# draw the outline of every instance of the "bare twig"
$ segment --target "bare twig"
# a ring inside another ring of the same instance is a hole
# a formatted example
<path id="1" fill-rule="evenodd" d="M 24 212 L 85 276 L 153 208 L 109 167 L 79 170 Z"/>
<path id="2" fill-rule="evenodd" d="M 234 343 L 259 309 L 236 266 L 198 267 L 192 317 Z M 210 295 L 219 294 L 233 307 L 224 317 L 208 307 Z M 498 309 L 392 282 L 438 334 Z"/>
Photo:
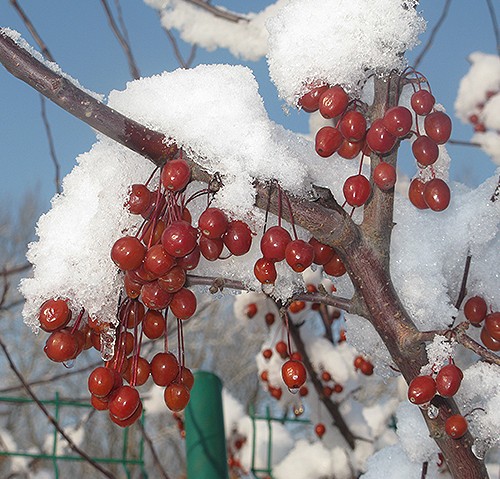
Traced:
<path id="1" fill-rule="evenodd" d="M 160 474 L 163 479 L 170 479 L 170 477 L 165 470 L 160 462 L 159 457 L 155 448 L 153 442 L 151 438 L 147 433 L 143 423 L 140 421 L 137 422 L 138 426 L 145 441 L 149 448 L 155 464 Z"/>
<path id="2" fill-rule="evenodd" d="M 55 428 L 67 442 L 69 446 L 72 450 L 105 476 L 111 479 L 116 478 L 112 473 L 94 461 L 86 452 L 79 448 L 65 432 L 58 422 L 50 413 L 43 403 L 40 401 L 22 375 L 13 361 L 0 335 L 0 346 L 4 352 L 10 367 L 22 384 L 28 394 Z"/>
<path id="3" fill-rule="evenodd" d="M 131 76 L 135 79 L 139 79 L 140 75 L 139 70 L 135 61 L 128 39 L 128 35 L 125 29 L 122 34 L 119 27 L 115 21 L 113 14 L 108 4 L 107 0 L 101 0 L 101 3 L 107 16 L 108 22 L 124 53 L 127 59 Z"/>
<path id="4" fill-rule="evenodd" d="M 46 111 L 46 100 L 44 96 L 40 94 L 41 110 L 41 114 L 47 137 L 49 145 L 49 149 L 51 158 L 54 166 L 54 180 L 56 189 L 56 193 L 61 193 L 60 174 L 60 165 L 56 153 L 55 149 L 55 145 L 52 134 L 51 128 L 48 119 Z"/>
<path id="5" fill-rule="evenodd" d="M 487 5 L 492 23 L 496 44 L 497 54 L 500 55 L 500 34 L 498 24 L 498 20 L 497 20 L 495 11 L 493 6 L 493 2 L 490 0 L 486 0 Z"/>
<path id="6" fill-rule="evenodd" d="M 437 34 L 443 23 L 448 13 L 451 4 L 451 0 L 446 0 L 443 10 L 440 17 L 431 32 L 429 38 L 427 42 L 420 53 L 417 57 L 413 65 L 415 69 L 417 69 L 423 58 L 428 51 L 431 47 Z"/>
<path id="7" fill-rule="evenodd" d="M 215 6 L 211 5 L 206 1 L 202 0 L 184 0 L 185 2 L 193 4 L 202 8 L 206 10 L 216 17 L 222 18 L 229 21 L 237 23 L 237 22 L 242 21 L 246 22 L 249 21 L 246 17 L 237 14 L 224 9 L 219 8 Z"/>
<path id="8" fill-rule="evenodd" d="M 324 336 L 327 340 L 333 344 L 334 340 L 333 338 L 332 323 L 326 306 L 322 304 L 321 304 L 319 308 L 319 313 L 321 317 L 324 327 L 325 332 Z"/>
<path id="9" fill-rule="evenodd" d="M 26 263 L 21 265 L 15 266 L 8 268 L 4 268 L 4 269 L 0 271 L 0 276 L 5 277 L 16 274 L 26 271 L 31 268 L 31 264 L 30 263 Z"/>
<path id="10" fill-rule="evenodd" d="M 173 48 L 175 57 L 179 63 L 182 68 L 190 68 L 195 56 L 197 47 L 193 43 L 190 54 L 187 60 L 184 59 L 181 53 L 176 39 L 174 35 L 167 28 L 163 27 L 163 28 Z"/>
<path id="11" fill-rule="evenodd" d="M 472 257 L 469 253 L 466 258 L 465 266 L 460 289 L 455 306 L 456 309 L 460 309 L 460 307 L 467 293 L 467 289 L 466 289 L 469 272 L 470 268 L 471 260 Z"/>
<path id="12" fill-rule="evenodd" d="M 60 193 L 61 189 L 60 184 L 60 166 L 56 152 L 50 125 L 46 112 L 46 99 L 40 94 L 41 108 L 41 114 L 49 145 L 49 150 L 52 161 L 54 165 L 55 173 L 55 180 L 56 192 Z M 48 48 L 40 36 L 29 18 L 16 0 L 10 0 L 10 3 L 20 16 L 26 27 L 41 50 L 42 54 L 50 61 L 55 62 L 55 60 Z"/>
<path id="13" fill-rule="evenodd" d="M 448 140 L 448 143 L 451 144 L 463 146 L 476 147 L 481 147 L 481 144 L 476 142 L 461 140 L 452 139 Z"/>
<path id="14" fill-rule="evenodd" d="M 426 479 L 427 475 L 428 466 L 428 462 L 426 461 L 422 463 L 421 479 Z"/>

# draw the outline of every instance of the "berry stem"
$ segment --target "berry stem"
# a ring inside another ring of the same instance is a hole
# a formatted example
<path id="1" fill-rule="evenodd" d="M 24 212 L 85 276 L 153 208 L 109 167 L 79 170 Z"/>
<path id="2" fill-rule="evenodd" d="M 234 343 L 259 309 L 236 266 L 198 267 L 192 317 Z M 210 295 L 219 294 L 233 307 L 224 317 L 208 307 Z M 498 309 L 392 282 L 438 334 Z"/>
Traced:
<path id="1" fill-rule="evenodd" d="M 298 238 L 295 225 L 294 217 L 291 204 L 288 195 L 287 196 L 286 192 L 283 192 L 285 198 L 286 204 L 287 202 L 287 207 L 289 211 L 291 224 L 295 240 L 299 239 Z"/>
<path id="2" fill-rule="evenodd" d="M 78 330 L 82 320 L 85 310 L 86 309 L 82 308 L 73 326 L 72 327 L 70 334 L 72 335 Z"/>

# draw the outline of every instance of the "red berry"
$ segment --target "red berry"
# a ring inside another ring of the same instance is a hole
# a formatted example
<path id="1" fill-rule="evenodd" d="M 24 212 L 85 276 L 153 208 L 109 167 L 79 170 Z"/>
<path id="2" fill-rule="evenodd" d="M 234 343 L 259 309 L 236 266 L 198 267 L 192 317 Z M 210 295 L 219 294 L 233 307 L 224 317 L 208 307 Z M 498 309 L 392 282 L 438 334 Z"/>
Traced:
<path id="1" fill-rule="evenodd" d="M 141 402 L 138 391 L 134 387 L 125 385 L 118 388 L 112 395 L 109 402 L 109 413 L 120 420 L 125 420 L 131 417 L 135 413 Z"/>
<path id="2" fill-rule="evenodd" d="M 379 154 L 383 154 L 387 153 L 392 150 L 397 140 L 397 138 L 388 131 L 385 127 L 381 118 L 374 121 L 369 129 L 366 134 L 366 142 L 372 151 Z"/>
<path id="3" fill-rule="evenodd" d="M 246 254 L 250 249 L 252 241 L 252 236 L 251 231 L 247 224 L 243 221 L 235 220 L 236 221 L 229 221 L 227 230 L 223 237 L 224 244 L 233 255 L 238 256 Z"/>
<path id="4" fill-rule="evenodd" d="M 108 396 L 111 392 L 115 386 L 117 373 L 113 369 L 105 367 L 98 367 L 93 370 L 88 379 L 88 388 L 91 394 L 98 398 L 102 398 Z"/>
<path id="5" fill-rule="evenodd" d="M 361 368 L 361 366 L 366 360 L 362 357 L 364 356 L 357 355 L 359 356 L 356 356 L 353 362 L 353 364 L 356 370 Z"/>
<path id="6" fill-rule="evenodd" d="M 408 399 L 413 403 L 418 405 L 423 404 L 428 402 L 435 396 L 436 392 L 436 381 L 430 376 L 426 375 L 424 376 L 417 376 L 410 382 L 408 392 Z"/>
<path id="7" fill-rule="evenodd" d="M 483 321 L 486 316 L 487 312 L 487 305 L 485 301 L 481 296 L 475 296 L 468 299 L 464 307 L 464 315 L 471 323 L 475 324 L 479 324 Z"/>
<path id="8" fill-rule="evenodd" d="M 363 140 L 365 136 L 366 132 L 366 119 L 360 112 L 353 110 L 346 112 L 342 118 L 339 124 L 339 129 L 342 135 L 347 141 L 352 142 L 359 142 Z"/>
<path id="9" fill-rule="evenodd" d="M 266 231 L 261 238 L 260 247 L 263 257 L 270 261 L 276 262 L 281 261 L 285 258 L 285 253 L 286 247 L 292 240 L 288 231 L 280 226 L 273 226 Z"/>
<path id="10" fill-rule="evenodd" d="M 265 359 L 270 359 L 272 357 L 273 353 L 271 349 L 267 348 L 268 349 L 263 350 L 262 354 Z"/>
<path id="11" fill-rule="evenodd" d="M 433 95 L 429 91 L 425 90 L 420 90 L 412 94 L 411 101 L 411 106 L 414 111 L 419 115 L 424 116 L 430 113 L 435 103 L 435 99 Z"/>
<path id="12" fill-rule="evenodd" d="M 333 86 L 322 93 L 319 100 L 319 109 L 322 116 L 328 119 L 337 117 L 345 111 L 349 102 L 349 98 L 342 87 L 338 86 Z"/>
<path id="13" fill-rule="evenodd" d="M 111 414 L 110 413 L 110 418 L 112 422 L 118 425 L 123 428 L 131 426 L 133 424 L 141 417 L 143 410 L 142 402 L 139 402 L 139 405 L 135 412 L 129 418 L 125 419 L 120 419 Z"/>
<path id="14" fill-rule="evenodd" d="M 191 171 L 187 162 L 181 158 L 168 161 L 164 166 L 161 173 L 161 182 L 166 189 L 172 191 L 179 191 L 185 188 L 188 183 L 189 183 L 191 175 Z"/>
<path id="15" fill-rule="evenodd" d="M 128 362 L 127 369 L 125 372 L 124 377 L 131 385 L 135 375 L 135 382 L 132 386 L 140 386 L 146 383 L 149 378 L 151 370 L 150 363 L 144 358 L 139 355 L 134 362 L 134 357 L 130 357 Z M 135 374 L 133 373 L 135 368 Z"/>
<path id="16" fill-rule="evenodd" d="M 134 270 L 140 266 L 146 254 L 146 248 L 137 238 L 130 236 L 126 236 L 117 240 L 113 246 L 111 252 L 111 258 L 116 265 L 123 271 Z"/>
<path id="17" fill-rule="evenodd" d="M 217 260 L 220 256 L 223 250 L 224 244 L 222 238 L 209 238 L 206 236 L 202 235 L 199 241 L 199 248 L 201 253 L 203 257 L 209 261 L 213 261 Z"/>
<path id="18" fill-rule="evenodd" d="M 451 416 L 446 420 L 445 425 L 445 430 L 448 435 L 449 436 L 454 439 L 458 439 L 464 436 L 467 432 L 468 426 L 466 419 L 460 414 L 455 415 Z"/>
<path id="19" fill-rule="evenodd" d="M 345 159 L 353 159 L 358 156 L 360 152 L 363 147 L 363 142 L 349 142 L 348 140 L 344 139 L 341 144 L 337 151 L 338 155 Z"/>
<path id="20" fill-rule="evenodd" d="M 370 361 L 364 360 L 359 368 L 363 375 L 370 376 L 373 374 L 374 368 L 373 364 Z"/>
<path id="21" fill-rule="evenodd" d="M 125 324 L 128 329 L 133 328 L 141 323 L 144 317 L 145 311 L 144 305 L 140 301 L 134 300 L 130 302 L 131 306 L 130 308 L 122 308 L 120 312 L 120 320 L 122 324 Z"/>
<path id="22" fill-rule="evenodd" d="M 132 280 L 130 275 L 128 274 L 131 272 L 126 272 L 125 276 L 124 277 L 124 288 L 126 293 L 129 298 L 134 299 L 138 298 L 140 294 L 141 288 L 143 283 L 142 282 L 140 283 Z"/>
<path id="23" fill-rule="evenodd" d="M 327 90 L 328 90 L 328 86 L 324 85 L 319 87 L 314 88 L 310 91 L 302 96 L 299 100 L 299 104 L 305 112 L 311 113 L 318 110 L 319 106 L 319 100 L 322 94 Z"/>
<path id="24" fill-rule="evenodd" d="M 199 262 L 200 258 L 200 249 L 197 244 L 192 251 L 186 255 L 177 258 L 177 265 L 186 271 L 192 270 L 196 268 Z"/>
<path id="25" fill-rule="evenodd" d="M 426 183 L 419 179 L 415 178 L 410 182 L 408 194 L 410 202 L 418 209 L 428 209 L 429 207 L 425 201 L 424 196 L 424 192 Z"/>
<path id="26" fill-rule="evenodd" d="M 334 253 L 330 261 L 323 265 L 323 269 L 325 273 L 331 276 L 339 277 L 345 274 L 346 270 L 345 266 L 338 254 L 334 250 Z"/>
<path id="27" fill-rule="evenodd" d="M 162 235 L 161 240 L 164 250 L 170 255 L 177 258 L 183 257 L 192 252 L 197 245 L 198 235 L 198 231 L 190 224 L 183 220 L 172 222 L 165 230 Z"/>
<path id="28" fill-rule="evenodd" d="M 495 312 L 487 315 L 485 319 L 484 327 L 486 331 L 491 337 L 493 339 L 500 342 L 500 312 Z"/>
<path id="29" fill-rule="evenodd" d="M 343 140 L 342 135 L 338 129 L 330 126 L 325 126 L 320 129 L 316 134 L 315 139 L 315 149 L 318 155 L 325 158 L 330 156 L 338 150 L 341 145 Z"/>
<path id="30" fill-rule="evenodd" d="M 269 386 L 269 391 L 272 397 L 276 399 L 276 400 L 280 400 L 280 399 L 282 395 L 282 389 L 279 387 L 274 387 L 270 385 Z"/>
<path id="31" fill-rule="evenodd" d="M 184 320 L 188 319 L 193 316 L 196 311 L 197 306 L 197 302 L 195 294 L 190 290 L 186 288 L 182 288 L 182 289 L 175 293 L 174 294 L 171 302 L 169 307 L 173 315 L 178 318 Z"/>
<path id="32" fill-rule="evenodd" d="M 387 163 L 382 161 L 374 168 L 373 173 L 373 180 L 376 185 L 383 191 L 387 191 L 393 188 L 396 182 L 396 169 L 391 165 Z"/>
<path id="33" fill-rule="evenodd" d="M 431 165 L 435 163 L 439 155 L 439 148 L 434 140 L 425 135 L 420 135 L 412 144 L 412 152 L 415 158 L 419 164 L 423 166 L 427 166 Z"/>
<path id="34" fill-rule="evenodd" d="M 274 262 L 269 260 L 265 258 L 261 258 L 256 261 L 254 268 L 254 274 L 258 281 L 263 284 L 274 284 L 277 278 L 277 274 Z"/>
<path id="35" fill-rule="evenodd" d="M 451 195 L 450 190 L 448 186 L 443 180 L 438 178 L 435 178 L 426 183 L 424 190 L 423 196 L 426 203 L 432 211 L 442 211 L 446 209 L 450 203 L 450 199 Z"/>
<path id="36" fill-rule="evenodd" d="M 334 254 L 333 248 L 320 242 L 312 237 L 309 241 L 314 250 L 314 263 L 318 265 L 323 265 L 329 262 L 332 258 Z"/>
<path id="37" fill-rule="evenodd" d="M 288 349 L 287 344 L 283 341 L 278 341 L 275 346 L 275 349 L 282 358 L 284 359 L 288 357 Z"/>
<path id="38" fill-rule="evenodd" d="M 303 301 L 296 300 L 291 302 L 288 308 L 290 312 L 295 314 L 305 309 L 306 305 L 307 304 Z"/>
<path id="39" fill-rule="evenodd" d="M 275 321 L 275 317 L 273 313 L 267 313 L 265 316 L 265 321 L 268 326 L 271 326 Z"/>
<path id="40" fill-rule="evenodd" d="M 291 268 L 296 272 L 302 272 L 312 264 L 314 257 L 314 248 L 308 243 L 302 240 L 297 239 L 292 241 L 287 244 L 285 251 L 285 257 L 286 261 Z"/>
<path id="41" fill-rule="evenodd" d="M 445 113 L 441 111 L 435 111 L 426 116 L 424 122 L 424 127 L 426 132 L 428 136 L 434 140 L 438 144 L 442 144 L 446 143 L 449 139 L 451 135 L 452 125 L 450 117 Z"/>
<path id="42" fill-rule="evenodd" d="M 43 303 L 40 309 L 39 316 L 40 326 L 44 331 L 49 332 L 61 329 L 67 325 L 71 318 L 71 312 L 68 307 L 67 300 L 61 299 L 49 299 Z"/>
<path id="43" fill-rule="evenodd" d="M 164 399 L 167 406 L 171 411 L 176 412 L 182 411 L 187 405 L 189 401 L 190 397 L 190 391 L 185 385 L 178 383 L 173 382 L 165 390 L 164 395 Z"/>
<path id="44" fill-rule="evenodd" d="M 144 260 L 144 268 L 151 273 L 157 277 L 162 276 L 168 272 L 175 264 L 175 258 L 168 254 L 160 243 L 150 247 L 146 253 Z"/>
<path id="45" fill-rule="evenodd" d="M 170 293 L 174 293 L 180 290 L 184 285 L 186 281 L 186 274 L 185 269 L 178 265 L 171 269 L 164 275 L 158 278 L 158 283 L 161 288 Z"/>
<path id="46" fill-rule="evenodd" d="M 307 396 L 309 391 L 308 390 L 307 386 L 303 385 L 299 390 L 299 394 L 302 398 L 303 397 Z"/>
<path id="47" fill-rule="evenodd" d="M 227 231 L 228 224 L 228 220 L 224 212 L 217 208 L 207 208 L 200 216 L 198 222 L 198 226 L 202 234 L 203 235 L 209 238 L 221 238 L 223 234 Z"/>
<path id="48" fill-rule="evenodd" d="M 413 121 L 412 114 L 406 107 L 400 106 L 395 106 L 386 111 L 383 118 L 383 124 L 389 133 L 396 137 L 401 138 L 405 136 L 410 132 L 412 125 Z"/>
<path id="49" fill-rule="evenodd" d="M 282 378 L 285 383 L 290 390 L 296 390 L 302 386 L 305 383 L 307 375 L 306 370 L 302 362 L 295 360 L 287 360 L 283 365 L 281 369 Z"/>
<path id="50" fill-rule="evenodd" d="M 157 310 L 162 310 L 171 304 L 172 298 L 172 294 L 166 291 L 160 285 L 158 281 L 154 281 L 149 283 L 144 284 L 141 289 L 141 299 L 145 306 L 150 309 Z"/>
<path id="51" fill-rule="evenodd" d="M 459 388 L 463 378 L 463 374 L 460 368 L 459 368 L 454 364 L 449 364 L 442 367 L 438 373 L 435 380 L 436 384 L 437 393 L 444 397 L 451 397 L 455 395 Z"/>
<path id="52" fill-rule="evenodd" d="M 176 379 L 179 373 L 179 364 L 175 355 L 169 352 L 162 352 L 156 354 L 151 361 L 151 375 L 155 383 L 159 386 L 166 386 Z"/>
<path id="53" fill-rule="evenodd" d="M 326 428 L 324 424 L 320 423 L 317 423 L 315 427 L 315 434 L 321 439 L 325 433 L 326 432 Z"/>
<path id="54" fill-rule="evenodd" d="M 343 186 L 343 191 L 345 198 L 347 202 L 350 206 L 359 207 L 366 203 L 370 195 L 371 191 L 371 186 L 369 180 L 364 176 L 360 174 L 348 177 Z"/>
<path id="55" fill-rule="evenodd" d="M 45 353 L 49 359 L 55 362 L 64 362 L 75 358 L 77 354 L 79 346 L 78 342 L 75 336 L 71 334 L 70 328 L 52 332 L 46 341 L 44 348 Z"/>
<path id="56" fill-rule="evenodd" d="M 165 319 L 161 313 L 157 311 L 153 310 L 148 310 L 145 315 L 142 324 L 142 330 L 146 337 L 150 339 L 157 339 L 161 337 L 164 333 L 166 328 L 166 323 Z"/>
<path id="57" fill-rule="evenodd" d="M 91 404 L 94 408 L 95 409 L 100 411 L 109 409 L 108 408 L 108 398 L 100 398 L 93 395 L 91 395 Z"/>
<path id="58" fill-rule="evenodd" d="M 176 381 L 179 382 L 188 388 L 188 390 L 191 390 L 194 384 L 194 376 L 192 372 L 189 368 L 182 366 L 180 372 L 179 376 L 177 377 Z"/>
<path id="59" fill-rule="evenodd" d="M 254 317 L 257 314 L 258 310 L 257 305 L 254 303 L 249 303 L 245 309 L 245 312 L 246 316 L 250 319 Z"/>
<path id="60" fill-rule="evenodd" d="M 331 381 L 331 374 L 327 371 L 323 371 L 321 377 L 323 381 L 327 382 Z"/>
<path id="61" fill-rule="evenodd" d="M 496 340 L 490 336 L 490 335 L 487 331 L 484 326 L 481 330 L 480 336 L 481 340 L 485 347 L 495 352 L 500 351 L 500 340 Z"/>
<path id="62" fill-rule="evenodd" d="M 149 208 L 151 200 L 151 192 L 145 185 L 141 184 L 135 184 L 131 186 L 129 196 L 125 204 L 126 208 L 133 214 L 142 214 Z"/>

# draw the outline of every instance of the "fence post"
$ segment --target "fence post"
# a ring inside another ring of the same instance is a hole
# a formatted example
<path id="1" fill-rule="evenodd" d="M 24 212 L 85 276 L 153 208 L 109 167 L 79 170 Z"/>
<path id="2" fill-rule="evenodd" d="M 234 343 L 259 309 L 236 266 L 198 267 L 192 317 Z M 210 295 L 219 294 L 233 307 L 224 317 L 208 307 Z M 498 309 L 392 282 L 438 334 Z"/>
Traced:
<path id="1" fill-rule="evenodd" d="M 186 409 L 185 422 L 187 461 L 187 473 L 188 479 L 228 479 L 228 473 L 227 459 L 222 404 L 222 382 L 215 374 L 205 371 L 198 371 L 194 373 L 195 380 L 189 403 Z"/>

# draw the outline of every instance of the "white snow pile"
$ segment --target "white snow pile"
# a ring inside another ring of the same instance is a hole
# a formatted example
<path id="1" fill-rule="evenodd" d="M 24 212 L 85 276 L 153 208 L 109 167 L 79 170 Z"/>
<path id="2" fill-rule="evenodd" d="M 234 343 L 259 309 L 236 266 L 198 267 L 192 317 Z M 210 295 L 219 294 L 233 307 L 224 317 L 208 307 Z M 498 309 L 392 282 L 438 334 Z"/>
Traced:
<path id="1" fill-rule="evenodd" d="M 500 56 L 478 52 L 474 52 L 468 57 L 471 64 L 469 71 L 461 80 L 455 104 L 456 115 L 465 123 L 470 121 L 471 116 L 476 115 L 479 124 L 484 125 L 485 132 L 478 131 L 474 134 L 471 140 L 480 144 L 483 150 L 490 156 L 495 163 L 500 164 L 500 117 L 498 113 L 500 109 Z"/>
<path id="2" fill-rule="evenodd" d="M 406 65 L 403 53 L 418 44 L 418 35 L 424 31 L 425 23 L 416 10 L 417 1 L 413 0 L 292 0 L 266 23 L 270 33 L 268 60 L 270 75 L 282 98 L 291 105 L 296 105 L 298 98 L 315 84 L 327 83 L 332 85 L 340 84 L 356 94 L 370 75 L 403 69 Z"/>
<path id="3" fill-rule="evenodd" d="M 235 14 L 241 18 L 237 21 L 232 21 L 213 14 L 205 9 L 188 2 L 180 0 L 144 0 L 146 4 L 157 10 L 160 14 L 161 22 L 164 28 L 178 30 L 182 39 L 187 42 L 198 45 L 210 51 L 220 48 L 226 48 L 235 56 L 248 60 L 255 61 L 267 54 L 268 32 L 265 26 L 267 19 L 273 16 L 288 0 L 279 0 L 257 13 Z M 230 13 L 223 7 L 215 5 L 220 11 Z"/>

